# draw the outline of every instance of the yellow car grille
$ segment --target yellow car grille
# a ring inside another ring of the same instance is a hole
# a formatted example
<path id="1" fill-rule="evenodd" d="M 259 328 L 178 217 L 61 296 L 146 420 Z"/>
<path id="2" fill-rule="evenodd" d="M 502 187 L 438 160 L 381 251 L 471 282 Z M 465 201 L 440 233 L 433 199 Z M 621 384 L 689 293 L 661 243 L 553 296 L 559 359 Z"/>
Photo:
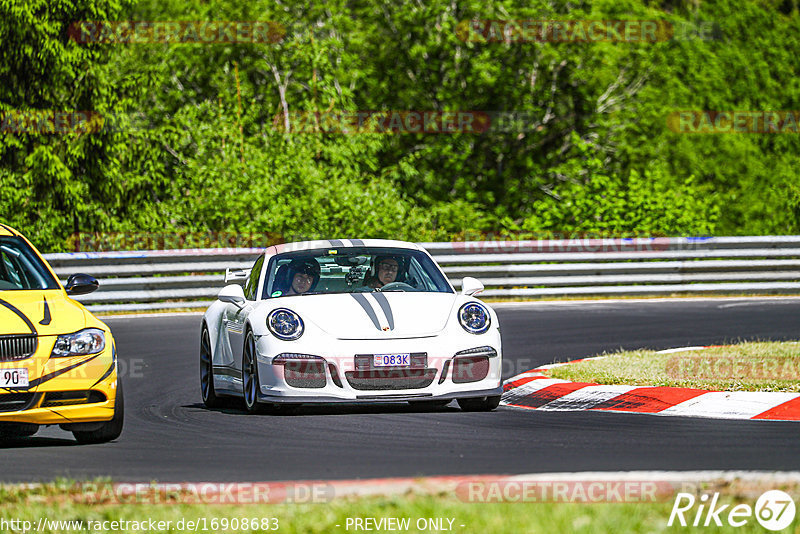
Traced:
<path id="1" fill-rule="evenodd" d="M 8 335 L 6 336 L 0 336 L 0 361 L 12 361 L 24 359 L 30 357 L 37 351 L 37 335 Z"/>

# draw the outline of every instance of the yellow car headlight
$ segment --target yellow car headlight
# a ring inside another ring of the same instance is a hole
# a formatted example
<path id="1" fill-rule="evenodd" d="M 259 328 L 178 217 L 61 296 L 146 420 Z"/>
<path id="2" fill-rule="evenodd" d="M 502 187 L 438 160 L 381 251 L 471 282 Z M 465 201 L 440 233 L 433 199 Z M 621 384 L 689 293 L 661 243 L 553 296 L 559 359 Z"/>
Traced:
<path id="1" fill-rule="evenodd" d="M 50 357 L 64 357 L 94 354 L 103 351 L 105 347 L 105 335 L 102 330 L 94 328 L 88 328 L 72 334 L 60 335 L 56 341 Z"/>

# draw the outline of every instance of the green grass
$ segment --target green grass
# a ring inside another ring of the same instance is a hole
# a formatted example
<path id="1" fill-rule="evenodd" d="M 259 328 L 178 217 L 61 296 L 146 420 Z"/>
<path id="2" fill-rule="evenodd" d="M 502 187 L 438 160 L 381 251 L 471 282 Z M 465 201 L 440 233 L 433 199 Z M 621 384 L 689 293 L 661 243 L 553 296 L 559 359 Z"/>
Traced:
<path id="1" fill-rule="evenodd" d="M 592 382 L 602 384 L 616 384 L 682 387 L 727 391 L 767 391 L 800 392 L 800 345 L 796 342 L 747 342 L 693 351 L 665 354 L 644 350 L 618 352 L 601 359 L 579 362 L 550 369 L 547 373 L 550 377 L 579 382 Z"/>
<path id="2" fill-rule="evenodd" d="M 232 529 L 230 523 L 233 518 L 276 518 L 281 533 L 317 533 L 358 532 L 353 527 L 346 529 L 348 518 L 409 518 L 412 526 L 405 532 L 445 532 L 436 530 L 418 530 L 415 525 L 419 518 L 453 518 L 453 533 L 536 533 L 571 532 L 584 533 L 674 532 L 697 531 L 692 528 L 666 527 L 673 503 L 672 495 L 656 503 L 595 504 L 575 503 L 466 503 L 450 494 L 413 492 L 395 496 L 334 498 L 331 502 L 314 504 L 268 504 L 234 505 L 180 504 L 91 504 L 76 502 L 74 490 L 62 484 L 50 484 L 31 489 L 7 486 L 0 491 L 0 519 L 30 520 L 35 526 L 42 516 L 52 520 L 75 520 L 84 522 L 84 529 L 78 532 L 86 532 L 86 521 L 171 521 L 171 528 L 158 528 L 152 532 L 177 532 L 177 521 L 204 520 L 209 532 L 250 532 L 262 529 Z M 726 503 L 745 503 L 753 506 L 757 497 L 732 491 L 723 492 L 722 501 Z M 747 526 L 736 528 L 710 529 L 715 532 L 766 532 L 752 517 Z M 796 520 L 785 532 L 800 533 L 800 521 Z M 127 527 L 113 532 L 138 532 L 128 523 Z M 76 532 L 50 528 L 38 532 Z M 797 487 L 783 489 L 797 496 Z M 218 521 L 216 530 L 210 530 L 213 518 Z M 227 519 L 229 528 L 222 528 L 222 519 Z"/>

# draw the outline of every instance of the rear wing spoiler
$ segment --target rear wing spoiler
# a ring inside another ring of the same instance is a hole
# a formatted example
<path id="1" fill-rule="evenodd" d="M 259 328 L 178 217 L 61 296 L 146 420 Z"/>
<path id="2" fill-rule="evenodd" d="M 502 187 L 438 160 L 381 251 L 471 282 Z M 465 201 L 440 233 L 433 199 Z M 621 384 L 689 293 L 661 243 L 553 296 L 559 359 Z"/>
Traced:
<path id="1" fill-rule="evenodd" d="M 227 268 L 225 274 L 225 279 L 224 277 L 225 284 L 235 283 L 238 284 L 242 284 L 247 278 L 252 270 L 249 268 L 246 269 L 236 268 Z"/>

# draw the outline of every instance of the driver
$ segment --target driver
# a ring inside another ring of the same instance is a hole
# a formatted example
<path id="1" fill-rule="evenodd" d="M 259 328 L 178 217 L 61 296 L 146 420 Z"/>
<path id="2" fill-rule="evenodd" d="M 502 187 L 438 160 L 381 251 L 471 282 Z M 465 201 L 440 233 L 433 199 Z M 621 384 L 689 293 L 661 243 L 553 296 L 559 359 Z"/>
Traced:
<path id="1" fill-rule="evenodd" d="M 375 259 L 375 268 L 366 277 L 364 281 L 365 285 L 374 289 L 378 289 L 397 280 L 401 263 L 396 257 L 390 256 L 377 256 Z"/>
<path id="2" fill-rule="evenodd" d="M 288 268 L 289 279 L 291 283 L 286 295 L 297 295 L 305 293 L 313 289 L 316 285 L 320 278 L 320 267 L 318 261 L 311 259 L 294 259 L 289 263 Z"/>

